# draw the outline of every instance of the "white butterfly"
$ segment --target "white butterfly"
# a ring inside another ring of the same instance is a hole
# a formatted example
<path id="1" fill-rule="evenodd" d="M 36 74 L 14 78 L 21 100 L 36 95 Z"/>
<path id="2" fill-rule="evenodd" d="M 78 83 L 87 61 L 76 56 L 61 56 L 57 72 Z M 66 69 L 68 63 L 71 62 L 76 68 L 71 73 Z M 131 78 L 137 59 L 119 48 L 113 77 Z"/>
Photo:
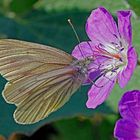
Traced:
<path id="1" fill-rule="evenodd" d="M 2 94 L 7 103 L 14 104 L 18 107 L 17 108 L 14 113 L 14 118 L 16 122 L 23 124 L 29 124 L 37 122 L 45 118 L 51 113 L 55 111 L 65 104 L 69 99 L 74 92 L 80 87 L 83 82 L 87 77 L 87 66 L 94 60 L 90 58 L 92 57 L 88 57 L 82 60 L 78 60 L 72 56 L 60 50 L 47 46 L 23 41 L 7 39 L 0 40 L 0 72 L 8 81 L 4 89 Z"/>

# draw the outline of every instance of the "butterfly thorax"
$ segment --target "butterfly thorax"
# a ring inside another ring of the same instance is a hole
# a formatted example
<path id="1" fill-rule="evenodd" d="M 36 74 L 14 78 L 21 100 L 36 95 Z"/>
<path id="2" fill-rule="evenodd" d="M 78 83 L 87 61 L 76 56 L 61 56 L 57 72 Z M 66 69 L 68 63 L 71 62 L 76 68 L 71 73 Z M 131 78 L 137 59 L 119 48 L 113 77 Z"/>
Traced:
<path id="1" fill-rule="evenodd" d="M 74 69 L 78 72 L 78 76 L 82 78 L 81 79 L 85 80 L 87 78 L 88 70 L 88 66 L 94 61 L 93 57 L 86 57 L 80 60 L 77 60 L 77 59 L 73 61 L 74 62 L 70 65 L 74 66 Z"/>

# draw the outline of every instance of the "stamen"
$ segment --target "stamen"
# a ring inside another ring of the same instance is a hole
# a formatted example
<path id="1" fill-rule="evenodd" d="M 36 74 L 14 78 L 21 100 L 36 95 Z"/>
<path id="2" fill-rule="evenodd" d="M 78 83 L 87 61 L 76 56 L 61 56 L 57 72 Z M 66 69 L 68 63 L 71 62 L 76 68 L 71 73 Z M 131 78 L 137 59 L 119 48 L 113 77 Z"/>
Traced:
<path id="1" fill-rule="evenodd" d="M 122 47 L 122 43 L 123 42 L 119 41 L 120 47 Z"/>
<path id="2" fill-rule="evenodd" d="M 98 86 L 94 83 L 96 82 L 93 82 L 89 77 L 88 79 L 89 81 L 98 88 L 102 88 L 104 86 Z"/>
<path id="3" fill-rule="evenodd" d="M 118 48 L 118 44 L 114 43 L 113 45 L 115 45 L 113 49 L 113 46 L 110 45 L 108 45 L 108 48 L 112 49 L 114 51 L 117 53 L 120 51 L 117 49 Z M 115 44 L 116 44 L 116 45 Z"/>
<path id="4" fill-rule="evenodd" d="M 114 50 L 116 54 L 121 52 L 119 50 L 119 49 L 116 48 L 120 47 L 117 43 L 113 42 L 111 42 L 112 45 L 116 45 L 114 47 L 110 45 L 107 45 L 107 47 L 113 50 L 113 52 Z M 111 53 L 104 49 L 106 52 L 111 54 Z M 100 46 L 105 46 L 103 44 Z"/>
<path id="5" fill-rule="evenodd" d="M 114 42 L 111 42 L 112 45 L 116 45 L 117 47 L 118 44 Z"/>
<path id="6" fill-rule="evenodd" d="M 115 82 L 115 81 L 106 76 L 107 72 L 103 75 L 103 76 L 113 83 Z M 107 83 L 108 85 L 108 81 L 103 85 L 104 87 Z M 113 71 L 110 75 L 111 77 L 113 75 Z M 116 72 L 116 74 L 117 74 L 117 73 Z"/>
<path id="7" fill-rule="evenodd" d="M 123 48 L 121 48 L 120 51 L 121 52 L 125 49 Z"/>
<path id="8" fill-rule="evenodd" d="M 113 54 L 104 49 L 99 47 L 100 46 L 105 46 L 103 44 L 99 44 L 97 47 L 95 46 L 98 51 L 104 55 L 102 56 L 107 56 L 117 58 L 115 59 L 120 59 L 121 58 L 119 54 L 117 53 L 121 53 L 119 51 L 115 49 L 110 46 L 107 47 L 111 49 L 116 52 L 114 53 Z"/>
<path id="9" fill-rule="evenodd" d="M 121 58 L 119 54 L 113 54 L 111 55 L 117 59 L 120 59 Z"/>
<path id="10" fill-rule="evenodd" d="M 118 39 L 118 36 L 115 34 L 112 35 L 117 39 Z"/>
<path id="11" fill-rule="evenodd" d="M 114 82 L 113 80 L 108 77 L 104 75 L 104 77 L 108 79 L 109 81 Z M 112 76 L 112 73 L 111 74 Z"/>
<path id="12" fill-rule="evenodd" d="M 97 48 L 101 53 L 109 55 L 110 54 L 107 50 L 103 49 L 103 46 L 105 49 L 105 46 L 104 45 L 100 43 L 98 46 L 98 48 Z M 100 47 L 101 45 L 102 47 L 101 49 Z"/>
<path id="13" fill-rule="evenodd" d="M 122 58 L 118 59 L 122 62 L 123 62 Z"/>

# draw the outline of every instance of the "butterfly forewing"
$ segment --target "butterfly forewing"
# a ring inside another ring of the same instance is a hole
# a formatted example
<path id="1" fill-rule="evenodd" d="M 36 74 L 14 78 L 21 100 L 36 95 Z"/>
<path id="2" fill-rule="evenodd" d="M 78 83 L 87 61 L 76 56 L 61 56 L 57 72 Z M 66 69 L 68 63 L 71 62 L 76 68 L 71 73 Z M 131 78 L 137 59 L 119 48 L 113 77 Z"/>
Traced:
<path id="1" fill-rule="evenodd" d="M 83 77 L 77 76 L 78 72 L 70 65 L 75 59 L 70 55 L 60 50 L 56 49 L 46 46 L 38 44 L 15 40 L 6 39 L 4 40 L 0 40 L 0 72 L 8 81 L 4 89 L 3 94 L 4 99 L 9 103 L 16 104 L 17 108 L 14 114 L 14 118 L 18 123 L 27 124 L 37 122 L 48 116 L 50 113 L 55 111 L 67 102 L 71 95 L 79 88 L 83 81 Z"/>

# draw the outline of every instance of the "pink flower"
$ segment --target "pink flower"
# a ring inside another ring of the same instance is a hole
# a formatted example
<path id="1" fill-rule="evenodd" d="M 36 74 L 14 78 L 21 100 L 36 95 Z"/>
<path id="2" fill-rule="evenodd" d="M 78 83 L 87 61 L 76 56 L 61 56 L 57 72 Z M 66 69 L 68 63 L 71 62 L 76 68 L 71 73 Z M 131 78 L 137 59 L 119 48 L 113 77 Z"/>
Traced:
<path id="1" fill-rule="evenodd" d="M 86 41 L 81 43 L 75 47 L 72 53 L 72 55 L 78 59 L 83 59 L 83 57 L 85 57 L 90 56 L 94 58 L 94 62 L 88 66 L 88 77 L 84 84 L 86 83 L 90 83 L 92 79 L 95 83 L 88 92 L 88 100 L 86 104 L 88 108 L 95 108 L 106 100 L 113 88 L 117 80 L 121 88 L 125 87 L 130 79 L 136 66 L 137 62 L 137 55 L 134 48 L 132 46 L 132 33 L 130 17 L 131 17 L 131 12 L 129 11 L 119 11 L 117 12 L 118 20 L 118 27 L 112 16 L 105 8 L 101 7 L 99 7 L 91 12 L 91 13 L 87 20 L 86 26 L 86 30 L 87 34 L 90 39 L 90 41 Z"/>
<path id="2" fill-rule="evenodd" d="M 119 107 L 120 115 L 123 117 L 117 121 L 115 126 L 114 133 L 115 138 L 117 138 L 119 140 L 140 140 L 140 91 L 138 90 L 135 90 L 131 91 L 127 91 L 122 97 L 119 103 Z"/>

